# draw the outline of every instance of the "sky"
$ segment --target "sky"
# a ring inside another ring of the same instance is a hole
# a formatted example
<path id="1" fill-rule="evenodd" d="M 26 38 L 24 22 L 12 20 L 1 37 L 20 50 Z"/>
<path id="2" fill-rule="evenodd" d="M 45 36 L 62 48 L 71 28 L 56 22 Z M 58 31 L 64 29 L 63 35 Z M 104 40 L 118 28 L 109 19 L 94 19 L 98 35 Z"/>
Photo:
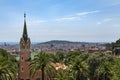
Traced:
<path id="1" fill-rule="evenodd" d="M 119 31 L 120 25 L 120 0 L 0 0 L 0 42 L 19 42 L 21 37 L 22 37 L 24 20 L 24 13 L 26 13 L 26 18 L 28 34 L 31 40 L 31 42 L 43 42 L 53 40 L 64 40 L 82 42 L 114 42 L 120 38 L 120 29 Z"/>

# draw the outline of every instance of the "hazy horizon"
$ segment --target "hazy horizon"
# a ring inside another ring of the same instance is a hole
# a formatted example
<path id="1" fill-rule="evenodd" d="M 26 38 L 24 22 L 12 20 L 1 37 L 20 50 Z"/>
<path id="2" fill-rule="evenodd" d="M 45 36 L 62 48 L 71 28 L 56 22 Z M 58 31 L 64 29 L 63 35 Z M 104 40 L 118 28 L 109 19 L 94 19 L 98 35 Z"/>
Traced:
<path id="1" fill-rule="evenodd" d="M 54 40 L 64 40 L 78 42 L 114 42 L 120 38 L 120 30 L 117 28 L 120 28 L 120 1 L 118 0 L 91 0 L 42 0 L 34 0 L 36 1 L 30 0 L 0 0 L 0 11 L 1 9 L 0 18 L 0 42 L 19 42 L 21 37 L 22 37 L 23 28 L 24 20 L 24 11 L 26 14 L 26 18 L 28 35 L 31 39 L 31 42 L 44 42 Z"/>
<path id="2" fill-rule="evenodd" d="M 76 41 L 64 40 L 49 40 L 47 41 L 40 41 L 42 42 L 38 41 L 34 42 L 35 41 L 31 41 L 32 44 L 37 43 L 42 43 L 54 41 L 62 41 L 75 42 L 81 42 L 85 43 L 83 42 L 88 43 L 113 43 L 111 42 L 93 42 L 81 41 Z M 17 45 L 20 41 L 19 42 L 9 41 L 2 41 L 4 42 L 0 42 L 0 43 L 4 44 L 5 43 L 9 43 L 7 44 L 12 43 L 16 44 L 17 42 Z M 114 42 L 116 42 L 115 40 Z"/>

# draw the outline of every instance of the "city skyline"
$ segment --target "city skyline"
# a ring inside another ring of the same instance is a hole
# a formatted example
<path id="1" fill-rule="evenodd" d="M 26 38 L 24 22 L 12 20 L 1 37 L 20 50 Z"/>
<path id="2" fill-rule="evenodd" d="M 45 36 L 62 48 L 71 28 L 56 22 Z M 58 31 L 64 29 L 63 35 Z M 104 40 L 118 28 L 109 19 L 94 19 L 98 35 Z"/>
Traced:
<path id="1" fill-rule="evenodd" d="M 94 0 L 93 1 L 87 0 L 62 0 L 64 1 L 58 0 L 34 0 L 36 1 L 28 0 L 24 1 L 24 0 L 19 1 L 15 0 L 1 0 L 0 3 L 0 11 L 1 9 L 0 18 L 0 42 L 19 42 L 21 35 L 23 31 L 24 17 L 24 13 L 27 13 L 26 17 L 27 25 L 28 35 L 31 39 L 32 42 L 43 42 L 53 40 L 64 40 L 82 42 L 111 42 L 115 41 L 120 38 L 120 32 L 118 28 L 120 27 L 120 22 L 119 24 L 120 18 L 120 9 L 119 11 L 120 5 L 120 1 L 118 0 L 102 0 L 98 1 Z"/>

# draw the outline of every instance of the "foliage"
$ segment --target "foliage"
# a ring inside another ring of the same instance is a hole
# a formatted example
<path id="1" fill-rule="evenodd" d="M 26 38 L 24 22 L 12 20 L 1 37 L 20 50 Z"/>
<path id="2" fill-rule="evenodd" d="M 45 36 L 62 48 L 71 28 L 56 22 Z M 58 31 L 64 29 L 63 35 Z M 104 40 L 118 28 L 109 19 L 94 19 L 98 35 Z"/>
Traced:
<path id="1" fill-rule="evenodd" d="M 50 59 L 48 55 L 49 54 L 46 54 L 42 52 L 40 53 L 37 55 L 36 54 L 30 65 L 30 75 L 33 76 L 35 75 L 36 71 L 38 71 L 38 70 L 42 72 L 42 80 L 44 80 L 44 76 L 45 74 L 50 78 L 48 79 L 52 78 L 52 74 L 53 74 L 55 73 L 51 73 L 54 72 L 55 69 L 54 69 L 50 63 Z M 51 71 L 52 69 L 52 72 Z"/>
<path id="2" fill-rule="evenodd" d="M 65 53 L 61 52 L 57 52 L 56 54 L 49 54 L 49 56 L 52 62 L 55 63 L 60 63 L 64 61 L 65 57 Z"/>
<path id="3" fill-rule="evenodd" d="M 59 71 L 58 71 L 54 79 L 55 80 L 69 80 L 69 77 L 67 72 L 61 70 Z"/>
<path id="4" fill-rule="evenodd" d="M 90 53 L 78 52 L 70 52 L 66 55 L 65 59 L 65 63 L 68 67 L 69 66 L 71 72 L 69 73 L 72 73 L 68 75 L 73 75 L 74 79 L 78 80 L 82 79 L 80 80 L 105 80 L 103 79 L 108 80 L 116 80 L 120 79 L 120 60 L 116 57 L 115 57 L 112 55 L 105 52 L 100 53 L 100 52 L 95 53 L 91 53 L 90 55 Z"/>
<path id="5" fill-rule="evenodd" d="M 12 56 L 4 50 L 2 49 L 0 49 L 0 80 L 15 80 L 17 77 L 17 69 L 18 71 L 17 60 L 16 62 L 15 57 Z"/>
<path id="6" fill-rule="evenodd" d="M 75 79 L 78 80 L 87 80 L 88 72 L 88 67 L 87 63 L 84 62 L 86 61 L 81 61 L 83 60 L 79 57 L 76 57 L 72 62 L 70 69 L 71 71 L 72 69 L 72 74 L 73 74 Z"/>
<path id="7" fill-rule="evenodd" d="M 120 78 L 120 59 L 115 56 L 111 55 L 113 54 L 109 54 L 106 52 L 104 52 L 90 53 L 75 51 L 77 52 L 72 52 L 64 53 L 60 52 L 56 54 L 47 54 L 43 53 L 36 55 L 30 66 L 31 68 L 31 72 L 34 72 L 38 70 L 42 70 L 42 64 L 44 64 L 44 70 L 45 74 L 47 74 L 49 78 L 49 80 L 80 80 L 119 80 Z M 59 70 L 55 71 L 55 69 L 52 65 L 51 67 L 51 63 L 61 63 L 66 65 L 67 66 L 67 70 Z M 52 78 L 51 76 L 52 74 Z"/>

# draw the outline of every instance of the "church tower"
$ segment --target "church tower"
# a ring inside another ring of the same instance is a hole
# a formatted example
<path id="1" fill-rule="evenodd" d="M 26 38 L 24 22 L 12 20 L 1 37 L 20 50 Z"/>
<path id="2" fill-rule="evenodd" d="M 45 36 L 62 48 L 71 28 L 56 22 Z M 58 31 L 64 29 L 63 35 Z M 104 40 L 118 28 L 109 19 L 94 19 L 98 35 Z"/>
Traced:
<path id="1" fill-rule="evenodd" d="M 30 43 L 31 45 L 30 38 L 28 36 L 27 31 L 26 18 L 26 14 L 24 14 L 24 23 L 23 34 L 20 40 L 20 54 L 19 67 L 18 76 L 18 80 L 30 80 L 29 71 L 29 66 L 31 58 L 30 53 Z"/>

